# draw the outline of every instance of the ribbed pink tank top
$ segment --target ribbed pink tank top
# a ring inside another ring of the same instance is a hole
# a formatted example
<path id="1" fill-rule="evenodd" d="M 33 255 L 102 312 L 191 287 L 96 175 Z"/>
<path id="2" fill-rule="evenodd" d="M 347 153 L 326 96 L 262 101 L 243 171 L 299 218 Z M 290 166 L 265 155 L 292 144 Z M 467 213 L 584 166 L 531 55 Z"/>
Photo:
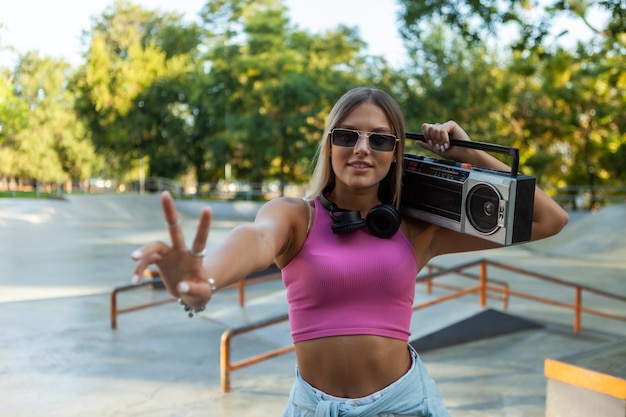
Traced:
<path id="1" fill-rule="evenodd" d="M 291 332 L 294 343 L 317 338 L 344 335 L 375 335 L 408 341 L 417 270 L 417 262 L 411 245 L 402 232 L 398 232 L 389 239 L 377 238 L 364 229 L 344 235 L 334 234 L 331 229 L 332 219 L 316 197 L 314 219 L 308 235 L 300 251 L 282 270 L 282 278 L 287 291 Z"/>

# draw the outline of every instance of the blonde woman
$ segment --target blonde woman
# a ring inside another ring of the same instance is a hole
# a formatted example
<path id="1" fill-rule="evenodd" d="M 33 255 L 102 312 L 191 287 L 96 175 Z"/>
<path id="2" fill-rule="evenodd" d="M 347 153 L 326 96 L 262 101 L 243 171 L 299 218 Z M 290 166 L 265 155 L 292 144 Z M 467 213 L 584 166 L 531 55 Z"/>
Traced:
<path id="1" fill-rule="evenodd" d="M 283 197 L 269 201 L 259 210 L 254 223 L 237 226 L 218 248 L 208 254 L 204 253 L 211 223 L 211 212 L 208 207 L 201 213 L 197 233 L 190 248 L 186 246 L 172 198 L 167 193 L 162 196 L 163 213 L 170 227 L 171 243 L 153 242 L 140 248 L 131 255 L 137 262 L 134 274 L 135 280 L 152 263 L 158 267 L 167 289 L 192 311 L 202 311 L 216 291 L 274 263 L 281 268 L 289 305 L 290 324 L 297 359 L 296 378 L 283 416 L 448 416 L 435 384 L 417 354 L 408 344 L 416 274 L 433 257 L 444 254 L 493 248 L 498 244 L 411 218 L 404 218 L 397 213 L 402 186 L 402 163 L 405 131 L 403 115 L 397 103 L 386 92 L 369 88 L 354 88 L 341 97 L 331 111 L 319 146 L 312 183 L 313 194 L 307 199 Z M 504 170 L 508 166 L 484 152 L 461 147 L 449 147 L 449 137 L 470 141 L 467 135 L 453 120 L 442 124 L 423 124 L 424 140 L 419 145 L 449 159 Z M 536 187 L 531 241 L 557 234 L 568 221 L 567 213 Z"/>

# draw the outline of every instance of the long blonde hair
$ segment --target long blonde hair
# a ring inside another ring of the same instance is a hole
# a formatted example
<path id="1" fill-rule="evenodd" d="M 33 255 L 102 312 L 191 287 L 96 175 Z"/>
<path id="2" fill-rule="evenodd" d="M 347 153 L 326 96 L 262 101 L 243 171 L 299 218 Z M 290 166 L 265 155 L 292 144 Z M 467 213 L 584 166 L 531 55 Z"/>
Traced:
<path id="1" fill-rule="evenodd" d="M 381 90 L 364 87 L 360 87 L 347 91 L 336 103 L 329 114 L 323 135 L 317 149 L 314 160 L 315 164 L 311 182 L 311 196 L 317 196 L 327 187 L 335 183 L 335 174 L 330 163 L 330 131 L 338 125 L 359 105 L 366 102 L 370 102 L 380 107 L 386 115 L 391 128 L 391 133 L 395 135 L 400 139 L 394 152 L 396 162 L 392 164 L 388 173 L 379 185 L 378 196 L 381 202 L 394 205 L 397 209 L 399 207 L 402 184 L 403 165 L 402 164 L 405 146 L 405 130 L 404 117 L 399 105 L 391 96 Z"/>

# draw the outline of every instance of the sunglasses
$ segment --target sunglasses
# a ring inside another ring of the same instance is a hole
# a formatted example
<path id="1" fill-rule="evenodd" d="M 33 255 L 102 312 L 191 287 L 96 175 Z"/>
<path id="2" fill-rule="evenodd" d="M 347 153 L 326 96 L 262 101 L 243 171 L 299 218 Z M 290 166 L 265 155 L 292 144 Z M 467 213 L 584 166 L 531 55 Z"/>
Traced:
<path id="1" fill-rule="evenodd" d="M 344 147 L 354 147 L 358 141 L 361 135 L 365 135 L 368 139 L 369 143 L 369 149 L 384 152 L 390 152 L 395 150 L 396 145 L 399 140 L 396 136 L 390 134 L 366 132 L 340 128 L 335 128 L 330 133 L 331 140 L 333 145 Z"/>

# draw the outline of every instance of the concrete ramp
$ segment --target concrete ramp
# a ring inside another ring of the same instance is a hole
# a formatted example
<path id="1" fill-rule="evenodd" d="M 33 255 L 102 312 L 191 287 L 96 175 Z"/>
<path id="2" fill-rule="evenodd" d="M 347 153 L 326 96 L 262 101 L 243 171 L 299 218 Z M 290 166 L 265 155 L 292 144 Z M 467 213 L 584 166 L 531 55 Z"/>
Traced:
<path id="1" fill-rule="evenodd" d="M 542 328 L 543 326 L 534 322 L 506 313 L 488 308 L 477 312 L 473 311 L 470 315 L 447 324 L 438 329 L 427 334 L 416 335 L 411 339 L 410 344 L 419 352 L 441 348 L 485 339 L 527 330 Z M 459 316 L 462 312 L 451 315 Z M 429 314 L 427 309 L 425 314 Z"/>

